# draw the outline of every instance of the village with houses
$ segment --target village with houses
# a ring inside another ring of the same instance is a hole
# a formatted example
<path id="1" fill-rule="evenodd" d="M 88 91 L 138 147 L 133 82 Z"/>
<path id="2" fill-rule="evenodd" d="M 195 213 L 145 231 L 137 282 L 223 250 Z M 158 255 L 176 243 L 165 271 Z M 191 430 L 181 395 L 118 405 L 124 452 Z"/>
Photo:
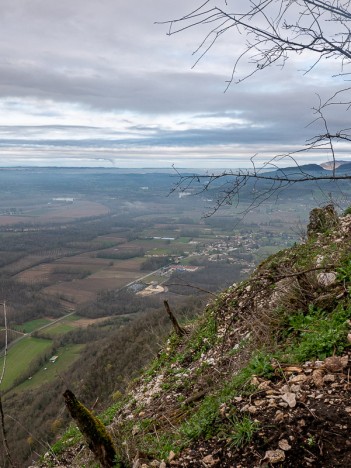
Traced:
<path id="1" fill-rule="evenodd" d="M 239 266 L 243 276 L 249 275 L 260 258 L 268 253 L 273 253 L 285 246 L 290 246 L 296 239 L 296 234 L 286 232 L 278 233 L 249 230 L 245 232 L 239 232 L 229 236 L 220 234 L 216 235 L 212 239 L 192 238 L 184 245 L 184 250 L 181 255 L 173 255 L 166 253 L 162 255 L 148 252 L 145 257 L 163 257 L 169 260 L 169 263 L 141 280 L 129 285 L 128 290 L 142 297 L 167 292 L 168 288 L 165 284 L 173 275 L 181 275 L 185 273 L 194 274 L 200 270 L 209 269 L 211 264 L 220 263 Z M 172 243 L 177 241 L 177 237 L 163 237 L 152 237 L 153 240 L 168 241 L 171 248 Z"/>

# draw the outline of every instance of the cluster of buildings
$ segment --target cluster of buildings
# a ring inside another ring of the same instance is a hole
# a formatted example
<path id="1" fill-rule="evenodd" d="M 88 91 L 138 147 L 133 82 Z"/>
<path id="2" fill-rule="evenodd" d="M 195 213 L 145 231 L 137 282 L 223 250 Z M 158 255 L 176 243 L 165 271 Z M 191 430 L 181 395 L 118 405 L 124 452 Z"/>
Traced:
<path id="1" fill-rule="evenodd" d="M 200 267 L 196 266 L 185 265 L 179 264 L 173 264 L 169 266 L 163 268 L 162 275 L 170 274 L 174 272 L 193 272 L 197 271 Z"/>

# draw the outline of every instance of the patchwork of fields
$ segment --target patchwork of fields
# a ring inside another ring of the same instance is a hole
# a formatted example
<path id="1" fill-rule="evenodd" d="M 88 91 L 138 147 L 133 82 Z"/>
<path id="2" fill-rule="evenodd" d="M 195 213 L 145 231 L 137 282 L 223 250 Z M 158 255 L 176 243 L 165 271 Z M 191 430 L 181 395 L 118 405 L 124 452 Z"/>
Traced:
<path id="1" fill-rule="evenodd" d="M 91 319 L 84 319 L 74 314 L 70 314 L 61 319 L 55 320 L 47 318 L 38 319 L 27 322 L 18 327 L 24 334 L 19 339 L 10 346 L 6 357 L 4 377 L 2 383 L 2 391 L 5 392 L 12 388 L 16 388 L 16 391 L 32 388 L 55 379 L 58 375 L 66 370 L 79 356 L 84 346 L 79 344 L 75 345 L 68 345 L 57 348 L 53 347 L 55 338 L 60 337 L 69 332 L 77 328 L 83 328 L 93 324 L 103 322 L 107 318 Z M 4 365 L 4 355 L 0 359 L 0 370 Z M 50 361 L 54 353 L 58 359 L 54 362 Z"/>
<path id="2" fill-rule="evenodd" d="M 78 305 L 95 300 L 99 291 L 108 289 L 119 290 L 142 278 L 146 282 L 164 281 L 165 279 L 151 271 L 141 269 L 145 259 L 155 256 L 171 256 L 183 249 L 190 238 L 182 238 L 173 242 L 160 239 L 142 238 L 130 241 L 124 238 L 111 235 L 101 236 L 85 244 L 85 252 L 75 254 L 70 250 L 64 249 L 52 251 L 52 256 L 48 258 L 48 252 L 43 252 L 43 255 L 29 255 L 5 267 L 8 272 L 21 270 L 13 276 L 17 281 L 32 285 L 41 284 L 43 294 L 62 298 L 73 312 Z M 25 334 L 10 347 L 7 357 L 5 373 L 1 388 L 5 392 L 14 388 L 18 391 L 30 389 L 54 379 L 68 368 L 78 357 L 84 347 L 83 345 L 71 345 L 57 349 L 53 349 L 54 340 L 79 327 L 85 327 L 105 320 L 104 318 L 94 319 L 82 318 L 72 312 L 67 316 L 58 320 L 44 317 L 16 325 L 15 329 Z M 140 256 L 124 259 L 115 259 L 116 254 L 136 251 Z M 161 287 L 150 289 L 149 295 L 165 290 Z M 55 363 L 49 362 L 54 352 L 59 357 Z M 96 244 L 104 245 L 108 247 L 96 250 Z M 0 358 L 0 369 L 3 364 L 3 358 Z M 189 246 L 189 252 L 193 247 Z"/>
<path id="3" fill-rule="evenodd" d="M 183 265 L 202 265 L 211 260 L 224 259 L 227 266 L 237 261 L 240 267 L 254 258 L 251 252 L 259 236 L 254 239 L 252 228 L 244 229 L 245 235 L 234 231 L 233 212 L 217 220 L 204 221 L 201 217 L 202 205 L 182 199 L 171 200 L 166 197 L 169 187 L 169 182 L 159 189 L 156 184 L 152 190 L 139 189 L 152 184 L 142 183 L 138 180 L 133 187 L 126 188 L 117 184 L 105 187 L 102 177 L 95 198 L 90 194 L 90 184 L 84 185 L 84 195 L 74 190 L 72 185 L 69 193 L 44 191 L 36 195 L 4 201 L 0 217 L 0 274 L 40 293 L 44 303 L 48 298 L 60 305 L 62 310 L 48 314 L 41 303 L 40 316 L 34 311 L 31 320 L 13 324 L 13 342 L 9 350 L 2 387 L 3 391 L 28 389 L 54 379 L 69 367 L 84 349 L 84 345 L 74 344 L 56 346 L 60 338 L 80 327 L 84 328 L 104 321 L 107 317 L 89 318 L 76 315 L 76 311 L 87 305 L 93 308 L 102 291 L 124 291 L 131 286 L 137 300 L 148 300 L 150 296 L 180 293 L 166 284 L 172 273 L 161 268 L 172 263 Z M 275 251 L 281 244 L 281 218 L 286 223 L 294 221 L 290 210 L 283 215 L 277 211 L 270 217 L 276 224 L 269 228 L 271 234 L 265 246 L 259 246 L 264 252 Z M 251 223 L 267 222 L 267 207 L 256 214 L 248 213 L 247 218 Z M 199 266 L 199 276 L 205 284 L 213 282 L 213 277 L 205 278 L 204 271 L 208 266 Z M 237 259 L 226 259 L 227 252 L 238 251 Z M 48 361 L 54 352 L 59 357 L 55 363 Z M 56 185 L 62 182 L 58 173 Z M 191 294 L 195 291 L 189 289 L 184 295 Z M 5 204 L 15 207 L 7 210 Z M 77 186 L 82 180 L 75 178 Z M 107 195 L 101 195 L 106 187 Z"/>

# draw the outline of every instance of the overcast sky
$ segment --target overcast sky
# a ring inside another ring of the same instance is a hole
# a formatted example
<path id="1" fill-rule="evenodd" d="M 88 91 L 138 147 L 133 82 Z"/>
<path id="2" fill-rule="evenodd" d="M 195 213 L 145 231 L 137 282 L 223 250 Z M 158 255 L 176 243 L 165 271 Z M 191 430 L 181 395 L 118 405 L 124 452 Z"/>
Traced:
<path id="1" fill-rule="evenodd" d="M 235 55 L 244 45 L 238 38 L 226 37 L 192 70 L 195 59 L 192 54 L 203 37 L 204 29 L 194 29 L 172 36 L 167 36 L 168 26 L 153 23 L 179 17 L 202 3 L 194 0 L 145 0 L 138 2 L 114 0 L 2 0 L 0 22 L 0 165 L 42 165 L 132 167 L 183 167 L 224 168 L 249 167 L 248 159 L 256 153 L 260 162 L 271 155 L 295 149 L 313 134 L 314 129 L 306 126 L 313 118 L 311 108 L 317 104 L 316 92 L 326 98 L 339 83 L 331 77 L 335 63 L 322 63 L 318 69 L 305 76 L 302 70 L 308 65 L 301 56 L 290 60 L 283 69 L 276 67 L 260 72 L 248 81 L 232 86 L 224 93 Z M 331 124 L 345 126 L 345 115 L 330 115 Z M 327 156 L 316 154 L 303 162 L 323 161 Z"/>

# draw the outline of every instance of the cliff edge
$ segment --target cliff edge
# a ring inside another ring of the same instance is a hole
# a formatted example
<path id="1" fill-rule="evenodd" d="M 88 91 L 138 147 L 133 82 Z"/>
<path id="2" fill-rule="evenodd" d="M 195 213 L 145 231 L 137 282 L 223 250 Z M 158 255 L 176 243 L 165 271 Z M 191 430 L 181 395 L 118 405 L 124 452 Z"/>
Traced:
<path id="1" fill-rule="evenodd" d="M 202 316 L 196 322 L 183 325 L 184 335 L 172 334 L 157 357 L 109 412 L 113 419 L 108 428 L 119 456 L 125 465 L 135 468 L 158 467 L 228 467 L 245 468 L 278 466 L 283 467 L 351 467 L 351 385 L 350 380 L 351 358 L 351 214 L 338 218 L 333 206 L 312 210 L 306 241 L 273 255 L 260 264 L 249 279 L 221 293 L 208 304 Z M 37 466 L 46 467 L 94 467 L 96 463 L 76 428 L 72 427 Z"/>

